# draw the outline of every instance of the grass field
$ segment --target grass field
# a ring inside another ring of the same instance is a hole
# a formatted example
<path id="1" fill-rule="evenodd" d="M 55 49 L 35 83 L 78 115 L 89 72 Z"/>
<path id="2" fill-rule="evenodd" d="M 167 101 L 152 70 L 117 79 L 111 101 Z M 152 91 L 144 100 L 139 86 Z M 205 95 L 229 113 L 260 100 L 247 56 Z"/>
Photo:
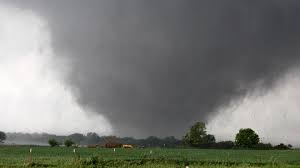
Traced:
<path id="1" fill-rule="evenodd" d="M 22 167 L 26 166 L 43 167 L 138 167 L 142 168 L 159 167 L 185 167 L 187 164 L 190 167 L 269 167 L 300 167 L 300 150 L 287 150 L 283 151 L 277 150 L 264 151 L 250 150 L 215 150 L 193 149 L 121 149 L 116 149 L 115 153 L 112 149 L 98 149 L 80 148 L 76 149 L 76 154 L 73 153 L 73 148 L 69 148 L 59 147 L 55 148 L 45 147 L 32 147 L 32 161 L 30 161 L 29 147 L 0 147 L 0 167 Z"/>

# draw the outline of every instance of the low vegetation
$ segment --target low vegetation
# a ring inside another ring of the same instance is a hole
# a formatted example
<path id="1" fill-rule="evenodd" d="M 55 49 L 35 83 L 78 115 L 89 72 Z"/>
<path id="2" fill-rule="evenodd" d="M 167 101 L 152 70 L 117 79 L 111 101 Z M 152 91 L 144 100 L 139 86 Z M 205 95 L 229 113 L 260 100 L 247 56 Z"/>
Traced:
<path id="1" fill-rule="evenodd" d="M 0 131 L 0 143 L 3 143 L 4 140 L 6 140 L 6 134 L 4 132 Z"/>
<path id="2" fill-rule="evenodd" d="M 51 147 L 59 146 L 59 143 L 54 139 L 49 139 L 48 142 Z"/>
<path id="3" fill-rule="evenodd" d="M 75 144 L 72 140 L 68 139 L 67 138 L 64 142 L 64 144 L 66 147 L 70 147 Z"/>

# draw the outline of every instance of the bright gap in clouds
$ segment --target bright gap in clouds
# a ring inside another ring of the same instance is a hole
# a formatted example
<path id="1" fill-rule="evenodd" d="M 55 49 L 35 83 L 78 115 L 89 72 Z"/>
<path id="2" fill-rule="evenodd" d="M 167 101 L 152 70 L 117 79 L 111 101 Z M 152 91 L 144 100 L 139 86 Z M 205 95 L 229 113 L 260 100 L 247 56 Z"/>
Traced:
<path id="1" fill-rule="evenodd" d="M 58 63 L 60 67 L 65 65 L 64 69 L 68 69 L 67 64 L 63 65 L 59 57 L 55 55 L 51 45 L 50 31 L 45 21 L 40 17 L 31 12 L 18 9 L 11 7 L 0 5 L 0 117 L 0 130 L 8 132 L 44 132 L 58 134 L 62 134 L 96 132 L 100 134 L 107 134 L 111 133 L 111 129 L 110 125 L 102 116 L 86 111 L 76 103 L 75 98 L 61 80 L 67 74 L 56 71 Z"/>
<path id="2" fill-rule="evenodd" d="M 220 108 L 218 115 L 214 116 L 208 124 L 208 129 L 210 133 L 215 134 L 217 139 L 222 140 L 234 140 L 236 134 L 240 128 L 253 128 L 259 135 L 263 142 L 270 142 L 274 144 L 282 143 L 291 144 L 298 146 L 300 145 L 300 90 L 299 86 L 300 82 L 300 69 L 293 69 L 280 79 L 276 83 L 274 87 L 264 93 L 259 89 L 257 89 L 241 100 L 233 101 L 229 107 Z"/>

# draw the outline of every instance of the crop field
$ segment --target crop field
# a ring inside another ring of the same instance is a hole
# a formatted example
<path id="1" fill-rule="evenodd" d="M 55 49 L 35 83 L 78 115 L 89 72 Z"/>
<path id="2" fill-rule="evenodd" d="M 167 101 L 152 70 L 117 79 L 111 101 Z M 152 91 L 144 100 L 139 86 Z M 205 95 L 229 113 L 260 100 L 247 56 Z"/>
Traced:
<path id="1" fill-rule="evenodd" d="M 29 152 L 30 147 L 0 147 L 0 167 L 84 167 L 126 167 L 147 168 L 156 167 L 160 168 L 167 167 L 185 167 L 187 166 L 191 168 L 195 167 L 217 167 L 221 168 L 226 167 L 300 167 L 300 150 L 241 150 L 222 150 L 188 149 L 167 149 L 157 148 L 135 149 L 117 149 L 114 151 L 113 149 L 95 148 L 77 148 L 75 154 L 73 148 L 59 147 L 49 148 L 51 147 L 32 147 L 32 153 Z"/>

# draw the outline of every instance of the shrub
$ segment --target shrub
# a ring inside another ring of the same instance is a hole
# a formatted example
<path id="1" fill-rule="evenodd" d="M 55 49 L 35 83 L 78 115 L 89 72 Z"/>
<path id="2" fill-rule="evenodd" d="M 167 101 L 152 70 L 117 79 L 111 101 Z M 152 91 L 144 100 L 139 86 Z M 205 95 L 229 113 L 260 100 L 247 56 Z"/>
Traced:
<path id="1" fill-rule="evenodd" d="M 274 149 L 281 150 L 286 150 L 291 149 L 292 146 L 289 144 L 290 145 L 286 145 L 282 143 L 281 143 L 278 145 L 274 146 Z"/>
<path id="2" fill-rule="evenodd" d="M 215 145 L 215 149 L 230 149 L 234 148 L 234 142 L 230 141 L 220 141 L 222 142 L 215 143 L 214 147 Z"/>
<path id="3" fill-rule="evenodd" d="M 59 143 L 54 139 L 49 139 L 48 142 L 51 147 L 59 146 Z"/>
<path id="4" fill-rule="evenodd" d="M 6 140 L 6 134 L 4 132 L 0 131 L 0 143 L 3 143 L 4 140 Z"/>
<path id="5" fill-rule="evenodd" d="M 72 140 L 68 139 L 67 138 L 64 142 L 64 145 L 67 147 L 71 147 L 74 143 Z"/>
<path id="6" fill-rule="evenodd" d="M 265 143 L 260 143 L 256 145 L 252 148 L 259 150 L 269 150 L 273 149 L 273 147 L 270 143 L 264 144 Z"/>

